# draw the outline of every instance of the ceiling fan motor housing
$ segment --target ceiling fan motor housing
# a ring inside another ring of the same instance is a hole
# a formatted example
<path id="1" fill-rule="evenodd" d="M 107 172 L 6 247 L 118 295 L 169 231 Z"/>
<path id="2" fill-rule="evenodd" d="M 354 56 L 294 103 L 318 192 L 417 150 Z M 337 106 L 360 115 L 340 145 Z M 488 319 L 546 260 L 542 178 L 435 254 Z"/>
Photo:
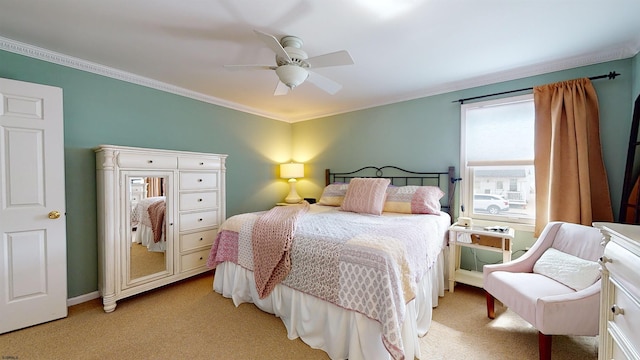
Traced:
<path id="1" fill-rule="evenodd" d="M 308 73 L 306 69 L 300 66 L 291 64 L 281 65 L 275 70 L 281 82 L 291 89 L 293 89 L 303 83 L 308 77 Z"/>
<path id="2" fill-rule="evenodd" d="M 309 64 L 305 61 L 308 57 L 306 53 L 303 50 L 295 48 L 286 47 L 284 49 L 290 57 L 291 62 L 287 59 L 277 56 L 276 57 L 276 61 L 277 65 L 281 65 L 292 64 L 309 68 Z"/>
<path id="3" fill-rule="evenodd" d="M 289 56 L 290 59 L 286 59 L 276 55 L 276 62 L 278 66 L 276 72 L 280 80 L 291 89 L 293 89 L 303 83 L 307 79 L 308 75 L 307 68 L 309 68 L 309 64 L 305 61 L 308 57 L 307 53 L 301 49 L 303 42 L 300 38 L 293 36 L 285 36 L 280 41 L 285 51 Z"/>

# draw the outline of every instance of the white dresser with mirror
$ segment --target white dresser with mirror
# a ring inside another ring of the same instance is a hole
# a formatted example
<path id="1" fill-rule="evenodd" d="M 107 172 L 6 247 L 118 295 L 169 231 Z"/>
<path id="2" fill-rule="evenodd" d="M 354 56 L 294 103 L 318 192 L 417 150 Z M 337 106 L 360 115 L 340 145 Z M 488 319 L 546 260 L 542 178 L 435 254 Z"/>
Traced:
<path id="1" fill-rule="evenodd" d="M 208 271 L 206 261 L 218 227 L 225 218 L 225 162 L 228 155 L 104 145 L 96 147 L 99 275 L 99 290 L 102 297 L 105 312 L 114 311 L 118 300 Z"/>

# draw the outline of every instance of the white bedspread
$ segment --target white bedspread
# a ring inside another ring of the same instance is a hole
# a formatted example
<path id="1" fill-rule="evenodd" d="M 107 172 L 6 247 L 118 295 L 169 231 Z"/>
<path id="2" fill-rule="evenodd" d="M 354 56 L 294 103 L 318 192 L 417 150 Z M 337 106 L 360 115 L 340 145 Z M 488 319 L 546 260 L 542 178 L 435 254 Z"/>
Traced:
<path id="1" fill-rule="evenodd" d="M 415 215 L 388 213 L 382 216 L 365 215 L 339 211 L 335 208 L 315 205 L 310 212 L 300 219 L 291 251 L 292 270 L 281 284 L 291 289 L 323 300 L 339 308 L 354 311 L 378 323 L 384 346 L 393 359 L 405 358 L 405 348 L 403 330 L 409 323 L 405 321 L 408 309 L 420 292 L 430 292 L 419 285 L 432 281 L 426 278 L 446 244 L 446 232 L 451 220 L 447 214 L 435 215 Z M 234 263 L 249 271 L 253 270 L 253 256 L 251 250 L 251 229 L 259 213 L 237 215 L 223 224 L 210 254 L 209 263 L 212 267 L 226 261 Z M 407 344 L 413 351 L 416 344 Z M 354 354 L 348 353 L 351 359 Z M 415 351 L 408 352 L 415 355 Z"/>
<path id="2" fill-rule="evenodd" d="M 149 251 L 162 252 L 166 251 L 166 242 L 163 228 L 162 240 L 158 242 L 154 242 L 154 235 L 152 229 L 152 223 L 148 211 L 149 206 L 160 201 L 166 201 L 166 197 L 162 196 L 157 197 L 150 197 L 139 200 L 132 210 L 131 215 L 131 226 L 136 227 L 136 231 L 134 233 L 134 241 L 146 247 Z"/>

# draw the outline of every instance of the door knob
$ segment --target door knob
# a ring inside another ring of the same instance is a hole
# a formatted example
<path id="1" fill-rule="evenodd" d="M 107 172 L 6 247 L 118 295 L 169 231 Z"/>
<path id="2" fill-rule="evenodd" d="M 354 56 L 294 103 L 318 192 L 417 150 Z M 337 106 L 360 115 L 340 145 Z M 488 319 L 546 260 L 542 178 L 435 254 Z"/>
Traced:
<path id="1" fill-rule="evenodd" d="M 58 219 L 61 215 L 59 211 L 55 211 L 55 210 L 48 213 L 48 217 L 51 219 Z"/>

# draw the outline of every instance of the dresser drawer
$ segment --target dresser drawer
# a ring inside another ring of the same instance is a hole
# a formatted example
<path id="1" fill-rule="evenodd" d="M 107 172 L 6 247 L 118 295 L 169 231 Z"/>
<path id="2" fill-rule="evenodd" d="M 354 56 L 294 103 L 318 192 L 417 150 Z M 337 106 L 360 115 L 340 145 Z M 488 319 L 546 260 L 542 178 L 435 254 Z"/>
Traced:
<path id="1" fill-rule="evenodd" d="M 210 250 L 208 248 L 207 250 L 203 250 L 192 253 L 186 254 L 181 256 L 180 267 L 180 271 L 182 272 L 205 266 L 209 255 Z"/>
<path id="2" fill-rule="evenodd" d="M 633 297 L 626 289 L 614 280 L 610 280 L 614 288 L 613 300 L 610 307 L 605 310 L 610 312 L 610 322 L 616 325 L 622 335 L 627 338 L 627 343 L 635 345 L 635 352 L 640 352 L 640 320 L 640 303 L 638 299 Z"/>
<path id="3" fill-rule="evenodd" d="M 614 337 L 612 344 L 612 355 L 611 359 L 616 360 L 633 360 L 634 358 L 626 356 L 625 352 L 623 351 L 621 347 L 618 343 Z"/>
<path id="4" fill-rule="evenodd" d="M 158 169 L 177 169 L 177 158 L 172 156 L 151 155 L 139 154 L 120 154 L 118 157 L 118 166 L 125 168 L 135 168 Z"/>
<path id="5" fill-rule="evenodd" d="M 640 289 L 638 286 L 638 274 L 640 274 L 640 262 L 638 256 L 626 250 L 624 247 L 613 241 L 611 241 L 605 246 L 604 257 L 608 260 L 605 264 L 606 269 L 609 271 L 611 277 L 616 279 L 616 281 L 622 284 L 636 298 L 640 298 Z"/>
<path id="6" fill-rule="evenodd" d="M 219 186 L 218 177 L 218 172 L 180 172 L 180 190 L 216 189 Z"/>
<path id="7" fill-rule="evenodd" d="M 180 193 L 179 199 L 180 203 L 179 207 L 181 211 L 188 210 L 195 210 L 209 208 L 217 208 L 218 200 L 218 195 L 217 191 L 213 191 L 209 192 L 185 193 Z"/>
<path id="8" fill-rule="evenodd" d="M 201 158 L 193 157 L 195 158 L 187 157 L 178 157 L 178 165 L 179 169 L 199 169 L 214 170 L 221 169 L 221 160 L 218 158 Z"/>
<path id="9" fill-rule="evenodd" d="M 219 225 L 218 216 L 218 210 L 211 210 L 213 211 L 208 211 L 193 213 L 180 214 L 180 231 L 185 231 L 209 227 L 214 227 Z"/>
<path id="10" fill-rule="evenodd" d="M 204 246 L 211 247 L 214 241 L 217 234 L 217 229 L 202 231 L 188 234 L 184 234 L 180 236 L 180 251 L 182 252 L 192 250 Z"/>

